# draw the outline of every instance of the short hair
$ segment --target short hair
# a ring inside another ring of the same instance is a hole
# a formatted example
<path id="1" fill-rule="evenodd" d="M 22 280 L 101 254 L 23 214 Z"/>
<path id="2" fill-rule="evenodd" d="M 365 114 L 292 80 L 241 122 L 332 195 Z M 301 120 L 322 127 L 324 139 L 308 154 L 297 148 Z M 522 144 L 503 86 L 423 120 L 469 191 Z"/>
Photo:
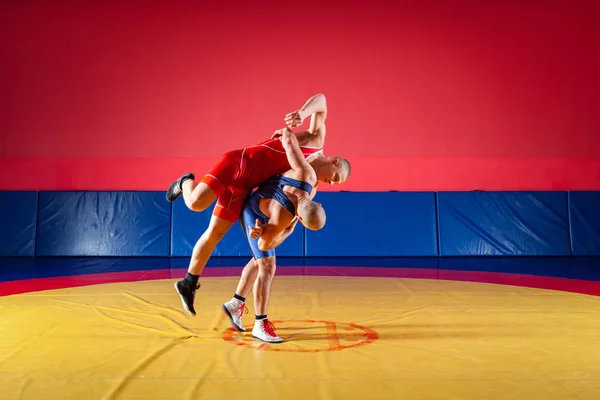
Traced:
<path id="1" fill-rule="evenodd" d="M 318 230 L 322 228 L 325 224 L 326 220 L 326 215 L 323 207 L 319 204 L 313 201 L 306 201 L 300 205 L 298 212 L 301 216 L 303 225 L 307 228 L 313 230 Z"/>
<path id="2" fill-rule="evenodd" d="M 349 178 L 351 174 L 351 165 L 349 161 L 347 159 L 339 157 L 336 157 L 341 168 L 345 171 L 346 171 L 346 179 L 350 179 Z"/>

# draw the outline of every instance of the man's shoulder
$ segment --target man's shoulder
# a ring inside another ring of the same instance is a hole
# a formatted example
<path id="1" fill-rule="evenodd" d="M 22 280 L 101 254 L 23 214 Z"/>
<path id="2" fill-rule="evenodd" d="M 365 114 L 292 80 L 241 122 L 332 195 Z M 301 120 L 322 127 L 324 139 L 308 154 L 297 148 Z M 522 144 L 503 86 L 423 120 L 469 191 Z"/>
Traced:
<path id="1" fill-rule="evenodd" d="M 288 178 L 290 178 L 300 182 L 309 183 L 307 184 L 315 185 L 317 181 L 317 177 L 314 170 L 311 166 L 310 168 L 305 168 L 296 170 L 292 170 L 288 171 L 282 175 Z"/>
<path id="2" fill-rule="evenodd" d="M 312 185 L 313 187 L 317 182 L 317 176 L 315 170 L 311 167 L 303 169 L 303 177 L 302 181 Z"/>

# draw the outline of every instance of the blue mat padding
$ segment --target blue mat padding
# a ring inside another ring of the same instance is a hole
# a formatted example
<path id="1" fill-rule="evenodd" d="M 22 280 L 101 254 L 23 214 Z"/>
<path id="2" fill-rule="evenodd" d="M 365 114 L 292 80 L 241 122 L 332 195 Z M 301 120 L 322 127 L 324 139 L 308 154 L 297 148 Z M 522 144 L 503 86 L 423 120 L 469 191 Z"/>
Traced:
<path id="1" fill-rule="evenodd" d="M 523 256 L 600 256 L 600 192 L 435 192 L 419 193 L 376 192 L 322 192 L 315 199 L 323 204 L 327 213 L 327 224 L 321 231 L 309 231 L 298 225 L 293 235 L 276 250 L 279 257 L 458 257 Z M 104 256 L 189 257 L 196 242 L 209 225 L 212 209 L 199 213 L 188 210 L 181 199 L 169 204 L 164 197 L 164 192 L 6 192 L 0 192 L 0 218 L 1 228 L 0 256 Z M 216 257 L 250 257 L 250 249 L 239 222 L 233 225 L 212 254 Z"/>
<path id="2" fill-rule="evenodd" d="M 36 255 L 41 256 L 169 256 L 170 213 L 171 207 L 161 192 L 53 192 L 39 192 L 39 204 Z"/>
<path id="3" fill-rule="evenodd" d="M 569 207 L 572 249 L 573 255 L 582 256 L 596 256 L 600 255 L 600 192 L 569 192 Z"/>
<path id="4" fill-rule="evenodd" d="M 34 256 L 36 231 L 37 205 L 38 193 L 30 191 L 16 192 L 12 191 L 0 191 L 0 257 L 12 256 L 15 257 L 22 256 L 29 257 Z"/>
<path id="5" fill-rule="evenodd" d="M 566 192 L 438 192 L 438 207 L 441 256 L 571 256 L 567 196 Z"/>
<path id="6" fill-rule="evenodd" d="M 400 256 L 438 256 L 438 250 L 435 193 L 335 193 L 327 192 L 318 194 L 316 200 L 322 203 L 327 213 L 327 222 L 325 227 L 318 231 L 305 230 L 305 256 L 375 256 L 379 257 Z"/>

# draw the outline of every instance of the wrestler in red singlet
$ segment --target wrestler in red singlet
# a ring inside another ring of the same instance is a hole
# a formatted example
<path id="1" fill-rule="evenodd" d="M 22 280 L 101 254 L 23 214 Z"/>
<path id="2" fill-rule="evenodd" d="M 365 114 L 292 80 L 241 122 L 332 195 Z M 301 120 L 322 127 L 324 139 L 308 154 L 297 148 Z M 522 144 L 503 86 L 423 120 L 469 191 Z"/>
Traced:
<path id="1" fill-rule="evenodd" d="M 242 149 L 230 151 L 222 156 L 208 173 L 200 180 L 211 188 L 219 198 L 213 214 L 218 217 L 233 222 L 239 219 L 245 200 L 255 187 L 275 175 L 286 172 L 291 168 L 281 141 L 276 138 Z M 303 154 L 306 158 L 322 151 L 322 147 L 306 147 L 300 146 Z"/>

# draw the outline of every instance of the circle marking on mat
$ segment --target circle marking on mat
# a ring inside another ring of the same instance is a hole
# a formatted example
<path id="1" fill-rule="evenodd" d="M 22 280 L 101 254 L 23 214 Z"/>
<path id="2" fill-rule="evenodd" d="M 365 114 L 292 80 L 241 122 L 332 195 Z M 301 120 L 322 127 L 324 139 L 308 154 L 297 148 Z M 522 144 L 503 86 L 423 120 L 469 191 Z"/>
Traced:
<path id="1" fill-rule="evenodd" d="M 266 343 L 252 337 L 251 328 L 246 332 L 238 332 L 232 327 L 225 330 L 222 335 L 223 339 L 229 343 L 254 349 L 279 352 L 293 352 L 302 353 L 336 351 L 359 347 L 372 343 L 380 337 L 376 331 L 354 323 L 346 323 L 322 320 L 274 320 L 273 323 L 276 327 L 277 334 L 286 342 L 275 344 Z"/>

